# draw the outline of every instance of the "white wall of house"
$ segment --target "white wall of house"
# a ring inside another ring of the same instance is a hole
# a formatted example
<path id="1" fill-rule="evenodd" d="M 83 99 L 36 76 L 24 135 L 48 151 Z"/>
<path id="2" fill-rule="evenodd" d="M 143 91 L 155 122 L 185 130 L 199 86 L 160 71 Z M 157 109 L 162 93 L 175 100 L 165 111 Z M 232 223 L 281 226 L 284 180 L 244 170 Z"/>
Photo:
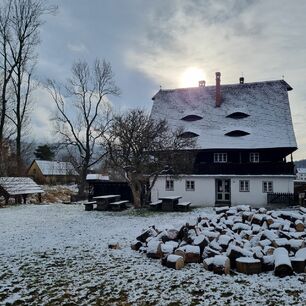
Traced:
<path id="1" fill-rule="evenodd" d="M 166 179 L 171 178 L 168 176 L 160 176 L 157 180 L 151 194 L 151 200 L 156 201 L 159 197 L 166 196 L 182 196 L 181 201 L 189 201 L 194 205 L 204 207 L 215 206 L 216 191 L 215 190 L 215 178 L 225 178 L 231 180 L 231 205 L 236 205 L 247 204 L 256 207 L 267 205 L 267 193 L 263 193 L 263 181 L 273 181 L 273 192 L 293 193 L 294 189 L 293 181 L 295 176 L 284 175 L 280 176 L 226 176 L 222 175 L 218 176 L 196 175 L 182 175 L 174 179 L 174 187 L 172 191 L 166 190 Z M 239 181 L 242 180 L 249 180 L 249 192 L 240 192 Z M 195 191 L 186 191 L 186 180 L 193 180 L 195 184 Z"/>

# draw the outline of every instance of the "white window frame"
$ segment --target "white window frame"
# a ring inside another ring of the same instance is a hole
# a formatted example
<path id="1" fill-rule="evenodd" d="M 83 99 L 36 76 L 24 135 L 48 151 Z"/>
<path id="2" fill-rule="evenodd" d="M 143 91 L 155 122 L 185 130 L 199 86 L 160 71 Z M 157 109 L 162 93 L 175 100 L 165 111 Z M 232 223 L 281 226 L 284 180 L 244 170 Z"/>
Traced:
<path id="1" fill-rule="evenodd" d="M 195 191 L 195 181 L 193 180 L 186 180 L 185 183 L 185 187 L 186 191 Z"/>
<path id="2" fill-rule="evenodd" d="M 262 183 L 263 193 L 268 193 L 273 192 L 273 181 L 263 181 Z"/>
<path id="3" fill-rule="evenodd" d="M 239 191 L 242 192 L 250 192 L 250 181 L 248 180 L 239 180 Z"/>
<path id="4" fill-rule="evenodd" d="M 249 161 L 252 163 L 259 163 L 260 160 L 259 157 L 260 156 L 258 152 L 251 152 L 249 155 Z"/>
<path id="5" fill-rule="evenodd" d="M 168 191 L 174 191 L 174 180 L 172 179 L 166 179 L 165 184 L 165 190 Z"/>
<path id="6" fill-rule="evenodd" d="M 214 163 L 227 163 L 227 153 L 214 153 Z"/>

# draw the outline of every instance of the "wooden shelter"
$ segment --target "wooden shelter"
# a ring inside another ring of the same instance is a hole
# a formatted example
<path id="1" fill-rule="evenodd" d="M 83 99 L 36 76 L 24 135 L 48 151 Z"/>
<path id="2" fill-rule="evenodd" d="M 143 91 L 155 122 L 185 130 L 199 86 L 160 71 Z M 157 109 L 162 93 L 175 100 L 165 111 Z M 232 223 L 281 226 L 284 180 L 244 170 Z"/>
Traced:
<path id="1" fill-rule="evenodd" d="M 34 182 L 31 178 L 25 177 L 0 177 L 0 198 L 2 195 L 5 199 L 6 204 L 8 204 L 9 198 L 14 197 L 15 199 L 15 203 L 21 203 L 22 201 L 26 204 L 26 199 L 28 195 L 33 194 L 38 194 L 39 200 L 40 202 L 41 200 L 41 193 L 43 193 L 44 192 L 42 188 Z"/>

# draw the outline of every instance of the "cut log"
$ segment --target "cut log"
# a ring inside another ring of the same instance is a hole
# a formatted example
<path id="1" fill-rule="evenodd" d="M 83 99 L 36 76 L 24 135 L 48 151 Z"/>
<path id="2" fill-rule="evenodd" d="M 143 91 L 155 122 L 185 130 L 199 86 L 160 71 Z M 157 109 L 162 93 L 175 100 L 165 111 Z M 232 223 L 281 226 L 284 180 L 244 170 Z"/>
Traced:
<path id="1" fill-rule="evenodd" d="M 164 256 L 165 255 L 172 254 L 177 247 L 178 247 L 178 243 L 175 241 L 167 241 L 166 243 L 162 244 L 161 245 L 161 250 Z"/>
<path id="2" fill-rule="evenodd" d="M 154 226 L 146 230 L 140 235 L 136 238 L 138 241 L 142 242 L 146 242 L 147 239 L 152 236 L 156 236 L 157 234 L 157 233 Z"/>
<path id="3" fill-rule="evenodd" d="M 212 271 L 217 274 L 229 274 L 230 272 L 230 261 L 228 257 L 226 256 L 218 255 L 213 257 L 204 259 L 203 264 L 204 264 L 204 268 L 209 271 Z"/>
<path id="4" fill-rule="evenodd" d="M 303 258 L 299 258 L 293 257 L 295 258 L 290 258 L 291 260 L 291 264 L 294 272 L 299 273 L 304 273 L 305 269 L 305 260 Z"/>
<path id="5" fill-rule="evenodd" d="M 137 251 L 142 247 L 142 243 L 140 241 L 136 241 L 131 244 L 131 249 Z"/>
<path id="6" fill-rule="evenodd" d="M 306 260 L 306 248 L 304 248 L 306 247 L 302 248 L 296 252 L 295 257 L 298 258 L 302 258 L 305 262 Z"/>
<path id="7" fill-rule="evenodd" d="M 206 247 L 205 248 L 203 253 L 203 257 L 206 258 L 214 257 L 215 256 L 220 255 L 220 252 L 208 246 Z"/>
<path id="8" fill-rule="evenodd" d="M 262 271 L 264 272 L 273 271 L 274 269 L 274 256 L 272 255 L 267 255 L 262 258 Z"/>
<path id="9" fill-rule="evenodd" d="M 225 213 L 231 208 L 228 206 L 223 206 L 225 207 L 221 207 L 215 208 L 215 210 L 216 214 L 220 214 Z"/>
<path id="10" fill-rule="evenodd" d="M 147 257 L 155 259 L 161 258 L 162 257 L 161 244 L 163 244 L 159 241 L 155 240 L 151 240 L 148 242 L 147 249 Z"/>
<path id="11" fill-rule="evenodd" d="M 304 240 L 300 239 L 290 239 L 289 242 L 291 249 L 294 253 L 296 252 L 300 249 L 304 247 L 305 247 L 305 243 Z"/>
<path id="12" fill-rule="evenodd" d="M 236 259 L 242 257 L 243 255 L 241 251 L 242 251 L 239 247 L 235 247 L 233 246 L 228 248 L 230 249 L 227 252 L 227 254 L 230 260 L 230 265 L 234 270 L 236 267 Z"/>
<path id="13" fill-rule="evenodd" d="M 261 260 L 249 257 L 241 257 L 236 259 L 237 272 L 243 273 L 246 274 L 257 274 L 261 273 L 262 269 L 262 267 Z"/>
<path id="14" fill-rule="evenodd" d="M 209 242 L 204 235 L 200 235 L 196 237 L 193 242 L 194 245 L 199 247 L 200 249 L 200 254 L 202 257 L 203 251 L 204 253 L 204 249 L 208 244 Z"/>
<path id="15" fill-rule="evenodd" d="M 162 265 L 167 267 L 170 268 L 178 270 L 183 268 L 184 266 L 184 262 L 183 257 L 177 255 L 171 254 L 170 255 L 163 257 L 161 261 Z"/>
<path id="16" fill-rule="evenodd" d="M 227 235 L 220 235 L 218 238 L 218 243 L 219 245 L 224 251 L 227 250 L 229 243 L 234 240 L 233 237 L 231 237 Z"/>
<path id="17" fill-rule="evenodd" d="M 286 249 L 283 247 L 279 247 L 274 250 L 275 267 L 274 272 L 275 275 L 281 277 L 292 275 L 293 271 L 287 249 Z"/>
<path id="18" fill-rule="evenodd" d="M 273 246 L 276 248 L 283 247 L 287 249 L 289 253 L 291 247 L 288 239 L 284 238 L 281 238 L 273 240 Z"/>
<path id="19" fill-rule="evenodd" d="M 198 263 L 201 261 L 200 248 L 199 246 L 187 245 L 184 246 L 179 248 L 175 251 L 175 254 L 183 257 L 185 263 Z"/>
<path id="20" fill-rule="evenodd" d="M 118 242 L 109 242 L 108 244 L 108 248 L 111 249 L 119 249 L 120 247 Z"/>
<path id="21" fill-rule="evenodd" d="M 295 223 L 295 228 L 297 232 L 303 232 L 305 229 L 304 223 L 300 220 L 296 220 Z"/>

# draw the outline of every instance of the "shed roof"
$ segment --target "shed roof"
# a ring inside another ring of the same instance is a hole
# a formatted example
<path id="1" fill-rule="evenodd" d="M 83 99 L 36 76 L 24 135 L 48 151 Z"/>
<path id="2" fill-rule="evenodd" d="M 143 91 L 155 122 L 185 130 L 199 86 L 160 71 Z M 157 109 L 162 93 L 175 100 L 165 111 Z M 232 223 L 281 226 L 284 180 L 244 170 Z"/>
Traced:
<path id="1" fill-rule="evenodd" d="M 52 161 L 40 160 L 35 160 L 36 163 L 41 171 L 43 175 L 66 176 L 64 175 L 78 175 L 72 164 L 69 162 Z"/>
<path id="2" fill-rule="evenodd" d="M 25 177 L 0 177 L 0 188 L 6 192 L 9 196 L 28 194 L 38 193 L 42 193 L 44 192 L 42 188 L 34 182 L 31 178 Z"/>
<path id="3" fill-rule="evenodd" d="M 220 107 L 215 107 L 215 96 L 216 86 L 186 88 L 169 90 L 160 90 L 153 98 L 153 105 L 151 113 L 151 117 L 155 119 L 166 119 L 170 127 L 174 129 L 181 127 L 187 132 L 198 134 L 197 141 L 197 147 L 201 149 L 234 148 L 252 149 L 257 148 L 291 148 L 295 150 L 297 146 L 292 121 L 287 91 L 293 89 L 284 80 L 270 81 L 252 83 L 221 85 L 221 89 L 222 103 Z M 185 117 L 190 115 L 197 116 L 197 120 L 193 121 L 181 120 Z M 248 115 L 238 118 L 231 118 L 234 113 L 242 113 Z M 227 134 L 234 136 L 241 134 L 241 137 L 235 137 L 227 136 Z M 243 133 L 236 132 L 241 130 Z"/>

